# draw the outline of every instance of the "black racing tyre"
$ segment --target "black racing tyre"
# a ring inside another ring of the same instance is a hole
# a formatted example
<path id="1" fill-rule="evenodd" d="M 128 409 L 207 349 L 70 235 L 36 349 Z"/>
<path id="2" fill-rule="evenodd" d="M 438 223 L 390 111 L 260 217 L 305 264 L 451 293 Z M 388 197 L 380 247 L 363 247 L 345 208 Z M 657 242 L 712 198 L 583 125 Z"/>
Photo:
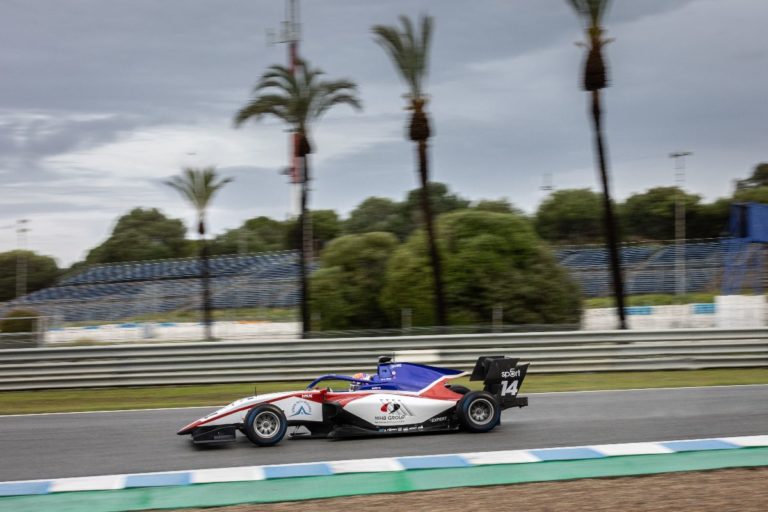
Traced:
<path id="1" fill-rule="evenodd" d="M 488 432 L 498 425 L 500 421 L 501 409 L 495 397 L 489 393 L 484 391 L 474 391 L 467 394 L 461 399 L 457 405 L 457 412 L 459 421 L 463 428 L 470 432 L 477 433 Z"/>
<path id="2" fill-rule="evenodd" d="M 244 424 L 244 430 L 246 435 L 250 441 L 259 446 L 271 446 L 277 444 L 284 436 L 287 430 L 287 420 L 282 410 L 274 405 L 266 404 L 254 406 L 246 416 Z"/>

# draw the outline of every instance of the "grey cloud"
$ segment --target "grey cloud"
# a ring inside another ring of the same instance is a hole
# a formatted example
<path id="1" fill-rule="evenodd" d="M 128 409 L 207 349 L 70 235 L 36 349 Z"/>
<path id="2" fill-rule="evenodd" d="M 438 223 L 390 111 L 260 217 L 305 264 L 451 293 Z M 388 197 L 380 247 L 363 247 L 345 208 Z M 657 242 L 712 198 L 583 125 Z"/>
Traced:
<path id="1" fill-rule="evenodd" d="M 278 218 L 284 217 L 289 211 L 289 189 L 288 178 L 280 173 L 280 169 L 243 166 L 223 166 L 218 168 L 219 173 L 223 176 L 234 178 L 234 182 L 224 187 L 216 198 L 215 207 L 222 209 L 235 211 L 242 215 L 240 221 L 261 215 L 272 215 Z"/>
<path id="2" fill-rule="evenodd" d="M 5 153 L 13 151 L 38 157 L 42 157 L 94 146 L 115 140 L 120 134 L 128 132 L 138 127 L 150 124 L 154 120 L 130 115 L 103 115 L 79 116 L 61 112 L 51 111 L 37 115 L 33 112 L 20 118 L 0 116 L 0 148 Z"/>
<path id="3" fill-rule="evenodd" d="M 371 24 L 396 22 L 398 14 L 431 13 L 437 22 L 430 72 L 431 110 L 436 133 L 431 148 L 434 178 L 473 198 L 505 196 L 527 210 L 535 209 L 543 173 L 553 173 L 556 186 L 596 186 L 586 96 L 577 86 L 583 51 L 571 44 L 584 36 L 566 0 L 392 0 L 375 2 L 355 0 L 303 1 L 301 54 L 333 76 L 357 80 L 368 109 L 359 116 L 381 124 L 381 140 L 330 158 L 324 146 L 314 168 L 313 206 L 348 211 L 370 194 L 400 198 L 415 185 L 413 146 L 404 139 L 392 141 L 391 119 L 397 115 L 406 124 L 401 95 L 405 90 L 389 61 L 370 36 Z M 278 27 L 284 13 L 282 0 L 66 0 L 8 0 L 0 24 L 0 176 L 1 192 L 23 196 L 26 184 L 52 199 L 47 203 L 32 195 L 25 206 L 3 206 L 0 221 L 30 212 L 80 210 L 106 216 L 131 204 L 157 203 L 184 212 L 181 201 L 154 182 L 135 182 L 112 174 L 110 169 L 58 169 L 43 165 L 46 158 L 99 147 L 154 126 L 193 126 L 203 129 L 230 125 L 232 113 L 248 98 L 252 84 L 268 64 L 285 61 L 285 46 L 266 46 L 266 29 Z M 692 190 L 710 197 L 725 194 L 732 178 L 745 176 L 753 164 L 765 159 L 764 126 L 768 111 L 764 90 L 768 77 L 768 53 L 762 40 L 762 22 L 768 15 L 768 4 L 753 1 L 647 0 L 615 2 L 606 20 L 608 35 L 617 39 L 607 49 L 613 84 L 605 93 L 607 132 L 615 188 L 619 196 L 672 181 L 668 151 L 692 149 L 689 178 Z M 236 185 L 224 190 L 216 207 L 214 226 L 232 226 L 245 218 L 263 214 L 280 216 L 290 210 L 289 188 L 276 169 L 232 167 L 220 169 L 237 177 Z M 94 219 L 102 228 L 83 227 L 83 236 L 69 244 L 95 245 L 106 219 Z M 325 123 L 321 132 L 339 134 L 345 124 Z M 347 119 L 354 114 L 339 110 L 330 119 Z M 31 113 L 43 116 L 39 121 L 18 121 Z"/>

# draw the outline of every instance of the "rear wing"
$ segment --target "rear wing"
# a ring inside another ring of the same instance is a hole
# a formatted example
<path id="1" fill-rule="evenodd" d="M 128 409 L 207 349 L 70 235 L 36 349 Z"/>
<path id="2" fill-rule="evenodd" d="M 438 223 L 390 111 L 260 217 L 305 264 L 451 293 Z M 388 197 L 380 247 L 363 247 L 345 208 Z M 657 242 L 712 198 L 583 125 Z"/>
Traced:
<path id="1" fill-rule="evenodd" d="M 503 409 L 511 407 L 522 407 L 527 405 L 528 401 L 527 397 L 519 397 L 518 393 L 527 373 L 529 363 L 519 364 L 520 358 L 509 358 L 505 356 L 482 356 L 477 359 L 469 381 L 484 381 L 484 389 L 497 398 Z"/>

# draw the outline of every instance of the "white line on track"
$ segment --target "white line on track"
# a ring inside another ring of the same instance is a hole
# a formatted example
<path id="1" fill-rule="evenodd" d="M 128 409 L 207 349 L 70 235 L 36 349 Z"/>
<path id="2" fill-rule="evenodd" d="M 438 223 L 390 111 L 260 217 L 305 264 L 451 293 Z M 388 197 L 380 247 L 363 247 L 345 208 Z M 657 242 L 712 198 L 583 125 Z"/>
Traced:
<path id="1" fill-rule="evenodd" d="M 768 387 L 768 384 L 739 384 L 735 385 L 690 386 L 682 387 L 662 387 L 638 388 L 611 390 L 589 390 L 522 393 L 525 396 L 595 393 L 613 393 L 631 391 L 667 391 L 695 389 L 730 388 L 755 387 Z M 162 408 L 132 409 L 89 411 L 59 412 L 17 414 L 0 414 L 0 419 L 14 417 L 57 415 L 94 414 L 120 413 L 127 412 L 141 412 L 164 411 L 199 409 L 216 409 L 221 407 L 225 404 L 218 404 L 216 405 Z"/>

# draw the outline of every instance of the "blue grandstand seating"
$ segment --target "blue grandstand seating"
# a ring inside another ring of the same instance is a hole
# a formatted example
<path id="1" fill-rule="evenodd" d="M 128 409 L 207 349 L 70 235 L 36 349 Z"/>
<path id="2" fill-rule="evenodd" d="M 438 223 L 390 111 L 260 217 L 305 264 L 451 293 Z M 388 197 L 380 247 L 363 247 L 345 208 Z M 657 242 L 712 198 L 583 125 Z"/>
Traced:
<path id="1" fill-rule="evenodd" d="M 4 305 L 4 309 L 24 305 L 32 306 L 44 313 L 58 316 L 67 321 L 114 320 L 150 313 L 200 308 L 200 262 L 196 259 L 178 259 L 93 266 L 67 276 L 55 286 L 37 291 Z M 298 305 L 300 296 L 298 284 L 299 264 L 297 251 L 213 257 L 209 260 L 213 306 L 218 309 L 245 307 L 293 307 Z M 676 290 L 675 245 L 634 244 L 622 247 L 620 254 L 624 271 L 626 294 L 672 293 Z M 556 247 L 553 253 L 559 263 L 567 269 L 586 297 L 610 296 L 612 288 L 609 260 L 604 247 Z M 688 292 L 716 290 L 719 284 L 723 263 L 723 250 L 719 240 L 685 244 L 686 288 Z"/>
<path id="2" fill-rule="evenodd" d="M 59 285 L 72 285 L 140 281 L 159 279 L 188 278 L 198 277 L 201 271 L 199 259 L 187 259 L 152 261 L 102 265 L 96 265 L 62 279 Z M 234 275 L 258 269 L 291 262 L 297 258 L 295 251 L 283 251 L 285 252 L 215 257 L 210 259 L 209 265 L 211 277 Z"/>
<path id="3" fill-rule="evenodd" d="M 556 256 L 559 262 L 568 268 L 579 268 L 588 269 L 598 267 L 603 267 L 609 263 L 609 259 L 608 254 L 605 248 L 586 248 L 584 249 L 571 249 L 563 251 L 558 251 Z M 632 265 L 644 262 L 650 258 L 654 253 L 658 251 L 658 247 L 646 246 L 629 246 L 620 248 L 620 259 L 623 265 Z"/>
<path id="4" fill-rule="evenodd" d="M 676 246 L 672 244 L 644 244 L 642 245 L 628 245 L 621 248 L 620 253 L 625 282 L 626 294 L 674 293 L 676 289 Z M 575 281 L 581 286 L 583 294 L 588 297 L 610 295 L 612 283 L 609 268 L 609 257 L 604 247 L 569 248 L 556 248 L 554 252 L 557 261 L 567 269 Z M 718 240 L 713 241 L 687 242 L 684 247 L 687 292 L 694 292 L 716 290 L 722 272 L 724 253 L 723 244 Z"/>
<path id="5" fill-rule="evenodd" d="M 22 305 L 33 306 L 42 312 L 59 317 L 66 321 L 113 320 L 150 313 L 165 312 L 181 309 L 200 309 L 200 261 L 193 259 L 177 259 L 92 266 L 62 279 L 56 286 L 40 290 L 7 304 L 6 308 Z M 295 250 L 274 253 L 213 257 L 209 261 L 213 307 L 219 309 L 245 307 L 295 307 L 298 303 L 298 254 Z"/>

